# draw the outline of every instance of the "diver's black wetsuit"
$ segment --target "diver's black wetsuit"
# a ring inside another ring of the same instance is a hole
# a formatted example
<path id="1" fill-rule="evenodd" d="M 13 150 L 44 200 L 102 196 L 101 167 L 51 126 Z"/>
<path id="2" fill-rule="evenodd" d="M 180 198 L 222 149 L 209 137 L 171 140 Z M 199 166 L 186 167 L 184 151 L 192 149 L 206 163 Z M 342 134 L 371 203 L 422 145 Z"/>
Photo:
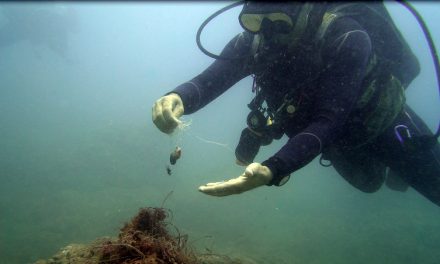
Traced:
<path id="1" fill-rule="evenodd" d="M 352 133 L 353 128 L 348 121 L 356 118 L 353 114 L 354 106 L 362 93 L 361 84 L 365 74 L 367 63 L 372 51 L 370 37 L 357 22 L 347 17 L 338 20 L 329 28 L 329 32 L 319 55 L 326 70 L 317 69 L 311 61 L 319 51 L 307 49 L 307 43 L 297 52 L 281 53 L 267 61 L 262 54 L 258 60 L 254 57 L 232 60 L 217 60 L 202 73 L 190 81 L 179 86 L 172 91 L 180 95 L 184 104 L 185 114 L 190 114 L 198 110 L 220 95 L 244 77 L 255 74 L 258 85 L 264 94 L 269 108 L 278 109 L 288 91 L 298 91 L 293 95 L 296 110 L 293 116 L 287 117 L 283 125 L 283 131 L 289 138 L 288 142 L 274 155 L 263 163 L 271 169 L 275 179 L 299 169 L 344 138 Z M 394 134 L 393 125 L 372 143 L 362 147 L 365 154 L 368 148 L 374 149 L 375 158 L 389 167 L 412 186 L 432 201 L 440 205 L 440 174 L 439 155 L 435 155 L 428 150 L 421 150 L 421 156 L 413 155 L 402 150 Z M 380 169 L 380 173 L 364 174 L 360 179 L 356 179 L 355 173 L 344 165 L 344 157 L 336 155 L 328 155 L 338 172 L 352 184 L 363 191 L 375 191 L 384 181 L 384 167 Z M 228 43 L 221 54 L 227 57 L 242 56 L 250 53 L 252 39 L 252 35 L 245 32 Z M 364 155 L 357 159 L 350 160 L 349 164 L 359 169 L 365 168 L 367 173 L 371 171 Z M 418 133 L 405 114 L 401 114 L 396 120 L 396 124 L 406 123 L 414 135 Z M 423 123 L 416 116 L 417 122 Z"/>

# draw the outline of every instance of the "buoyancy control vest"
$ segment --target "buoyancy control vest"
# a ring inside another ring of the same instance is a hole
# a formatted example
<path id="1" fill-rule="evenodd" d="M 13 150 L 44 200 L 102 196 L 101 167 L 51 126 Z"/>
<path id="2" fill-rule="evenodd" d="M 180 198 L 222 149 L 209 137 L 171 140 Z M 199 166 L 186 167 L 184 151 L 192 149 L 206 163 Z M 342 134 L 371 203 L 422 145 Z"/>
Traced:
<path id="1" fill-rule="evenodd" d="M 346 3 L 330 6 L 325 13 L 315 37 L 319 48 L 325 40 L 328 28 L 338 19 L 345 17 L 349 17 L 357 21 L 369 34 L 372 45 L 372 55 L 369 61 L 366 74 L 362 83 L 362 94 L 356 105 L 353 115 L 357 116 L 357 120 L 362 120 L 362 125 L 351 120 L 347 122 L 353 122 L 353 127 L 357 129 L 351 133 L 351 139 L 358 147 L 374 139 L 388 127 L 402 110 L 405 102 L 405 90 L 408 86 L 420 72 L 420 66 L 418 60 L 397 28 L 382 2 L 373 2 L 367 3 L 355 2 L 353 3 Z"/>

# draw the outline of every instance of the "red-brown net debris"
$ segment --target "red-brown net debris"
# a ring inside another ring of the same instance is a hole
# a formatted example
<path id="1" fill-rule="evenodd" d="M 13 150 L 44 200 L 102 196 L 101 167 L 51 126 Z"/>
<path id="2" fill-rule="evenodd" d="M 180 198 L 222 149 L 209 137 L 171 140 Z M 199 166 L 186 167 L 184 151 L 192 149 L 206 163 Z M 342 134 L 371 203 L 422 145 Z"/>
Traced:
<path id="1" fill-rule="evenodd" d="M 196 256 L 186 245 L 187 236 L 175 235 L 171 235 L 167 229 L 168 224 L 165 221 L 168 215 L 166 211 L 162 208 L 146 207 L 148 208 L 141 208 L 135 217 L 121 229 L 117 240 L 110 240 L 106 241 L 100 246 L 101 252 L 99 263 L 118 264 L 177 264 L 198 263 Z"/>

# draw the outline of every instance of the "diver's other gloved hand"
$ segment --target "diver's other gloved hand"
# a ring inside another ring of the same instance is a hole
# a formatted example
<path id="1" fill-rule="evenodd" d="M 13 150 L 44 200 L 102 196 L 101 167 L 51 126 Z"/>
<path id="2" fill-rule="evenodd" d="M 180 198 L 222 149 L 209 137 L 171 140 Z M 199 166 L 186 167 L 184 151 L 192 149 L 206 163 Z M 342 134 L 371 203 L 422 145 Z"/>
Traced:
<path id="1" fill-rule="evenodd" d="M 183 103 L 179 95 L 175 93 L 171 93 L 158 99 L 153 106 L 152 111 L 152 119 L 157 128 L 163 132 L 170 135 L 174 130 L 181 122 L 178 118 L 179 118 L 183 115 L 184 111 Z"/>
<path id="2" fill-rule="evenodd" d="M 199 187 L 199 191 L 209 195 L 216 196 L 225 196 L 235 194 L 239 194 L 243 192 L 248 191 L 257 187 L 268 184 L 272 179 L 273 175 L 269 168 L 258 163 L 252 163 L 246 167 L 245 172 L 238 177 L 227 181 L 217 182 L 213 183 L 209 183 L 205 185 Z"/>

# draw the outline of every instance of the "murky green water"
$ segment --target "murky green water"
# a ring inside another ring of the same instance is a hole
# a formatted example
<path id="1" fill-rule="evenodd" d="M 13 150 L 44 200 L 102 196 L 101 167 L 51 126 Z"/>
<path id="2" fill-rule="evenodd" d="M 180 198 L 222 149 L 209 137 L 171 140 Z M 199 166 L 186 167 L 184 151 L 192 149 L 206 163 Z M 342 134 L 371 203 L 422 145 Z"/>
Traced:
<path id="1" fill-rule="evenodd" d="M 87 3 L 75 4 L 0 3 L 0 264 L 28 263 L 51 256 L 60 248 L 71 243 L 87 243 L 101 236 L 116 235 L 122 225 L 143 206 L 160 206 L 169 192 L 173 192 L 164 204 L 173 212 L 173 222 L 182 233 L 188 233 L 193 246 L 202 252 L 209 251 L 236 256 L 247 256 L 263 263 L 388 263 L 440 263 L 440 209 L 411 189 L 405 193 L 394 192 L 384 187 L 375 194 L 364 194 L 350 186 L 331 168 L 323 168 L 315 161 L 294 175 L 289 183 L 281 188 L 265 187 L 237 196 L 221 198 L 209 197 L 197 192 L 198 185 L 237 176 L 242 173 L 242 168 L 236 165 L 233 151 L 245 122 L 248 101 L 253 97 L 250 90 L 251 80 L 245 79 L 233 89 L 199 112 L 184 119 L 192 122 L 188 129 L 170 137 L 159 132 L 151 121 L 151 106 L 156 99 L 181 83 L 201 72 L 212 61 L 198 51 L 194 41 L 197 28 L 204 18 L 225 4 L 191 2 L 183 4 L 142 3 L 128 4 L 111 2 L 106 4 Z M 440 109 L 430 56 L 418 28 L 404 9 L 391 6 L 422 63 L 422 73 L 408 90 L 408 101 L 433 129 L 437 126 Z M 232 22 L 215 24 L 207 33 L 206 42 L 214 49 L 221 49 L 225 42 L 239 30 L 235 9 Z M 418 3 L 419 8 L 438 43 L 438 4 Z M 165 173 L 168 156 L 177 144 L 183 148 L 183 154 L 170 176 Z M 284 139 L 261 151 L 257 159 L 263 160 L 282 146 Z"/>

